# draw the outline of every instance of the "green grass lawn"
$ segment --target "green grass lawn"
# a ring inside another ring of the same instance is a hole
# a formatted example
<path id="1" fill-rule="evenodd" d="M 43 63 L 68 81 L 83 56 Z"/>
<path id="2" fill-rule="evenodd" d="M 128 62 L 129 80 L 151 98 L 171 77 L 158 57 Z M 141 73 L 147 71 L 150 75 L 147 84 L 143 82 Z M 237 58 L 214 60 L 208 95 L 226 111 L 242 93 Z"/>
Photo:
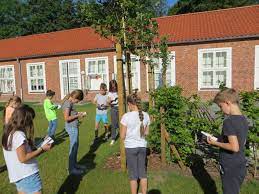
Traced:
<path id="1" fill-rule="evenodd" d="M 43 190 L 45 194 L 65 193 L 74 194 L 72 193 L 91 194 L 126 194 L 130 193 L 127 174 L 119 171 L 104 169 L 104 165 L 106 158 L 115 152 L 119 152 L 119 142 L 117 141 L 115 145 L 111 147 L 108 142 L 96 145 L 95 147 L 90 147 L 94 134 L 95 107 L 91 104 L 76 107 L 79 111 L 88 111 L 88 117 L 83 120 L 80 126 L 80 138 L 78 158 L 81 164 L 85 164 L 88 168 L 87 172 L 82 178 L 74 176 L 68 176 L 67 169 L 69 142 L 68 136 L 63 132 L 64 124 L 63 116 L 61 111 L 58 111 L 58 122 L 57 139 L 56 144 L 52 150 L 38 157 L 40 172 L 43 184 Z M 181 193 L 185 194 L 200 193 L 204 193 L 213 194 L 214 189 L 206 181 L 200 184 L 194 177 L 187 177 L 174 172 L 162 170 L 160 171 L 148 171 L 149 185 L 149 194 L 166 194 Z M 36 105 L 32 105 L 36 112 L 35 127 L 35 138 L 37 139 L 45 136 L 48 123 L 45 117 L 42 106 Z M 0 194 L 16 193 L 15 186 L 9 183 L 7 172 L 0 173 Z M 259 194 L 259 185 L 258 181 L 253 181 L 244 184 L 241 193 L 246 194 Z M 220 180 L 215 181 L 217 191 L 221 193 L 220 184 Z M 2 149 L 0 149 L 0 165 L 4 163 Z M 2 128 L 2 121 L 1 119 L 0 127 Z M 0 116 L 2 119 L 2 110 Z M 1 129 L 0 134 L 3 133 Z"/>

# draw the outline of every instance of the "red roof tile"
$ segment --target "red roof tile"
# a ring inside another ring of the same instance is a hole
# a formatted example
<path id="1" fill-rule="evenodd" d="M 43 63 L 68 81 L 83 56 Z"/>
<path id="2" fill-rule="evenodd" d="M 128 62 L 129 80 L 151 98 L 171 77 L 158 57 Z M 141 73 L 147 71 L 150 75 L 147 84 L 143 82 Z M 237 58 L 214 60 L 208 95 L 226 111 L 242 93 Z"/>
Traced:
<path id="1" fill-rule="evenodd" d="M 259 37 L 259 5 L 243 7 L 219 10 L 171 16 L 156 18 L 159 28 L 159 35 L 169 35 L 169 42 L 174 43 L 182 43 L 200 41 L 209 41 L 221 39 L 229 39 L 247 37 Z M 34 57 L 39 56 L 54 55 L 84 51 L 103 49 L 110 49 L 114 48 L 114 43 L 110 40 L 101 37 L 97 34 L 89 26 L 84 28 L 80 28 L 55 32 L 32 35 L 8 39 L 0 40 L 0 60 L 5 60 L 26 57 Z"/>
<path id="2" fill-rule="evenodd" d="M 48 33 L 38 34 L 8 39 L 0 40 L 0 60 L 7 59 L 11 59 L 19 57 L 26 57 L 30 56 L 32 57 L 48 55 L 61 54 L 91 50 L 106 49 L 113 48 L 114 43 L 112 41 L 102 37 L 98 34 L 90 27 L 85 27 L 83 28 L 79 28 Z"/>
<path id="3" fill-rule="evenodd" d="M 169 41 L 174 43 L 189 42 L 197 41 L 214 40 L 220 39 L 233 38 L 250 37 L 255 36 L 259 37 L 259 5 L 242 7 L 235 8 L 218 10 L 195 13 L 186 14 L 156 18 L 159 28 L 159 35 L 168 35 Z"/>

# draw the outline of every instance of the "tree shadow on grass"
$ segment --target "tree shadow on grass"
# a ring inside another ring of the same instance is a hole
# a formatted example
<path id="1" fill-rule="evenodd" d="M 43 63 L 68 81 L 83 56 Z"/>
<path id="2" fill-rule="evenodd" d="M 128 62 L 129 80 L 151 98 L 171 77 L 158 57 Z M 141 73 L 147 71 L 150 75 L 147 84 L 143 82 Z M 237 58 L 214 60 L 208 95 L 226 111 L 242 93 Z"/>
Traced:
<path id="1" fill-rule="evenodd" d="M 204 193 L 205 194 L 218 194 L 217 189 L 215 182 L 207 171 L 204 167 L 204 165 L 205 165 L 201 156 L 197 154 L 193 154 L 191 157 L 193 163 L 190 167 L 192 172 L 192 174 L 194 177 L 199 183 Z"/>
<path id="2" fill-rule="evenodd" d="M 69 175 L 59 189 L 57 193 L 60 194 L 66 193 L 70 194 L 74 194 L 78 190 L 80 183 L 84 176 L 96 167 L 96 162 L 95 164 L 94 160 L 96 156 L 96 153 L 95 153 L 100 146 L 101 144 L 105 142 L 103 139 L 105 135 L 104 134 L 98 138 L 100 140 L 90 146 L 90 148 L 89 152 L 84 155 L 80 160 L 78 163 L 82 165 L 85 165 L 87 168 L 86 172 L 82 175 Z"/>

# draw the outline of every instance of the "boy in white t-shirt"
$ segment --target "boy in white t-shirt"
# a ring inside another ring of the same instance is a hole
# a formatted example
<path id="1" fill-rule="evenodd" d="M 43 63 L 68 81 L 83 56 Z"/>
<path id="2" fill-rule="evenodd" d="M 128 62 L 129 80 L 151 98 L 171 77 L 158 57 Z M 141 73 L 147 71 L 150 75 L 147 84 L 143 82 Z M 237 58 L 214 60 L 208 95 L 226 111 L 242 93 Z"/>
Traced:
<path id="1" fill-rule="evenodd" d="M 150 119 L 147 113 L 142 111 L 141 102 L 140 98 L 135 93 L 127 97 L 127 101 L 130 112 L 124 114 L 121 120 L 122 127 L 120 133 L 120 137 L 124 140 L 126 153 L 127 167 L 129 171 L 130 185 L 131 189 L 131 193 L 137 193 L 138 184 L 138 180 L 140 180 L 141 190 L 142 188 L 142 194 L 147 194 L 147 183 L 146 160 L 146 151 L 147 141 L 145 140 L 145 136 L 148 135 L 149 129 Z"/>

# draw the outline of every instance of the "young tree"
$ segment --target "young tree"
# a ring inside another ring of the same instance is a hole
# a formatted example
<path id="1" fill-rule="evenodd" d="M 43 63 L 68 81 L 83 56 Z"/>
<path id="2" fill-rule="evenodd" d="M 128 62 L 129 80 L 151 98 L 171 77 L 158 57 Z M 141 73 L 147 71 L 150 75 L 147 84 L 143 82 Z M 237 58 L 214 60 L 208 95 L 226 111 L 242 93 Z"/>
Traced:
<path id="1" fill-rule="evenodd" d="M 97 2 L 94 1 L 89 3 L 82 6 L 82 12 L 85 13 L 85 21 L 91 23 L 98 33 L 105 37 L 112 39 L 116 44 L 117 59 L 117 63 L 119 103 L 119 117 L 121 120 L 121 117 L 125 111 L 125 100 L 122 94 L 125 92 L 123 82 L 123 75 L 122 54 L 122 50 L 126 50 L 143 58 L 140 54 L 146 49 L 150 47 L 153 40 L 156 34 L 157 25 L 155 21 L 151 20 L 152 16 L 151 7 L 151 0 L 101 0 Z M 126 168 L 125 163 L 124 146 L 121 141 L 121 165 L 124 170 Z M 140 48 L 146 48 L 144 49 L 138 49 Z"/>
<path id="2" fill-rule="evenodd" d="M 159 46 L 159 51 L 160 51 L 159 55 L 162 60 L 162 85 L 165 86 L 167 85 L 166 80 L 166 76 L 167 66 L 170 62 L 170 53 L 168 52 L 167 37 L 166 38 L 165 36 L 161 38 Z"/>

